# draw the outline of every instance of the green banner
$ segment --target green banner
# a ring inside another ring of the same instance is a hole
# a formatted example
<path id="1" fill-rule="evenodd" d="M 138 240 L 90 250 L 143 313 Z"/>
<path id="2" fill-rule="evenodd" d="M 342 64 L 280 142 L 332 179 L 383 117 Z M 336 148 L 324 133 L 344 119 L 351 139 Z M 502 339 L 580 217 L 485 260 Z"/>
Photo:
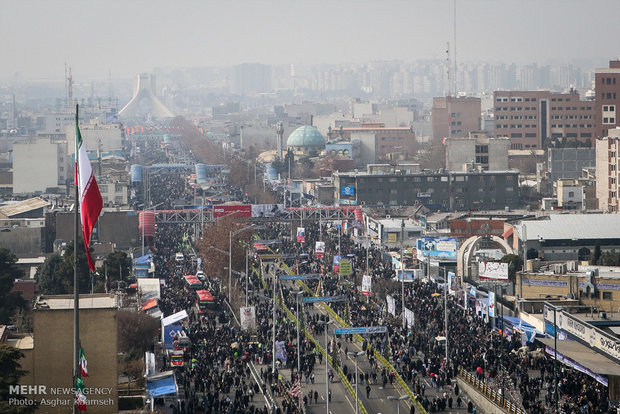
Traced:
<path id="1" fill-rule="evenodd" d="M 352 262 L 349 260 L 341 259 L 340 261 L 339 274 L 341 276 L 349 276 L 353 273 Z"/>

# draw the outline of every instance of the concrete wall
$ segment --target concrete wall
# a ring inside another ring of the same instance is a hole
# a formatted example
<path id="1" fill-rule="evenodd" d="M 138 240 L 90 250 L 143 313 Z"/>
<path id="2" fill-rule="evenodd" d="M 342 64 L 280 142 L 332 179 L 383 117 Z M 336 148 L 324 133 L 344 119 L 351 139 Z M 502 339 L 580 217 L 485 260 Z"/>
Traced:
<path id="1" fill-rule="evenodd" d="M 477 413 L 490 414 L 502 414 L 507 413 L 485 396 L 467 382 L 463 380 L 459 377 L 457 377 L 457 382 L 462 391 L 468 395 L 476 408 Z"/>
<path id="2" fill-rule="evenodd" d="M 42 235 L 45 229 L 43 228 L 25 228 L 20 227 L 8 229 L 6 229 L 11 231 L 4 231 L 0 232 L 0 246 L 8 249 L 18 256 L 31 256 L 38 255 L 43 252 Z"/>
<path id="3" fill-rule="evenodd" d="M 14 144 L 13 149 L 13 192 L 16 194 L 23 194 L 35 192 L 44 192 L 48 188 L 58 187 L 65 184 L 65 180 L 72 176 L 67 155 L 67 146 L 66 142 L 54 143 L 47 139 L 40 139 L 33 143 L 26 143 Z"/>
<path id="4" fill-rule="evenodd" d="M 109 398 L 112 404 L 98 406 L 88 405 L 88 413 L 97 413 L 108 414 L 118 411 L 117 329 L 117 309 L 80 309 L 80 339 L 88 361 L 89 377 L 84 379 L 85 386 L 100 389 L 111 389 L 111 394 L 91 395 L 87 396 L 90 401 L 98 400 L 101 405 Z M 34 315 L 34 357 L 32 385 L 45 385 L 49 388 L 54 387 L 72 387 L 73 323 L 73 309 L 65 310 L 35 310 Z M 67 406 L 43 407 L 38 411 L 50 413 L 68 413 Z M 37 396 L 49 399 L 73 400 L 73 395 L 60 394 L 56 395 Z"/>

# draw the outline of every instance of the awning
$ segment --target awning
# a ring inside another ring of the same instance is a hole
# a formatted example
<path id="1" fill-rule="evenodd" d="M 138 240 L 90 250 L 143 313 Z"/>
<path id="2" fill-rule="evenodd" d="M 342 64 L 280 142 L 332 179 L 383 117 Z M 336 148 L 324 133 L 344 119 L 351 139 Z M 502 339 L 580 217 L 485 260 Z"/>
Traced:
<path id="1" fill-rule="evenodd" d="M 157 298 L 152 298 L 142 303 L 141 308 L 142 310 L 146 310 L 145 311 L 155 307 L 158 305 L 158 301 Z"/>
<path id="2" fill-rule="evenodd" d="M 174 371 L 167 371 L 157 375 L 151 376 L 146 378 L 147 391 L 150 396 L 155 397 L 163 395 L 172 394 L 176 394 L 178 391 L 178 389 L 174 374 Z"/>
<path id="3" fill-rule="evenodd" d="M 502 237 L 504 239 L 506 239 L 512 235 L 514 231 L 514 229 L 511 225 L 507 230 L 503 232 Z"/>
<path id="4" fill-rule="evenodd" d="M 557 346 L 558 361 L 592 377 L 604 385 L 608 387 L 608 380 L 602 376 L 614 375 L 618 377 L 619 373 L 616 362 L 594 351 L 590 348 L 576 341 L 568 340 L 557 340 Z M 555 353 L 554 348 L 554 338 L 538 338 L 538 340 L 546 346 L 546 352 L 552 359 Z"/>
<path id="5" fill-rule="evenodd" d="M 163 326 L 167 326 L 179 321 L 188 317 L 187 310 L 183 310 L 181 311 L 169 316 L 162 319 L 162 324 Z"/>

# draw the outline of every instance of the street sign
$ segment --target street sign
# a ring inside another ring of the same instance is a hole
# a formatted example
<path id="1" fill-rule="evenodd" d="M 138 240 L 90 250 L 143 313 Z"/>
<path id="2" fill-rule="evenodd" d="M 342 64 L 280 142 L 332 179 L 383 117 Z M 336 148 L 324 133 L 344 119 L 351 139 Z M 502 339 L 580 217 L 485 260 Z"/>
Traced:
<path id="1" fill-rule="evenodd" d="M 280 260 L 282 256 L 279 254 L 263 254 L 259 255 L 259 258 L 264 261 L 269 260 Z"/>
<path id="2" fill-rule="evenodd" d="M 346 335 L 361 334 L 368 334 L 387 333 L 387 327 L 383 326 L 376 326 L 374 327 L 366 327 L 344 328 L 335 328 L 334 333 L 338 335 L 342 334 Z"/>
<path id="3" fill-rule="evenodd" d="M 302 298 L 302 302 L 305 303 L 328 302 L 340 302 L 347 301 L 347 300 L 346 296 L 326 296 L 322 297 L 306 297 Z"/>
<path id="4" fill-rule="evenodd" d="M 279 276 L 280 280 L 309 280 L 318 279 L 320 278 L 320 274 L 308 274 L 304 275 L 285 275 Z"/>

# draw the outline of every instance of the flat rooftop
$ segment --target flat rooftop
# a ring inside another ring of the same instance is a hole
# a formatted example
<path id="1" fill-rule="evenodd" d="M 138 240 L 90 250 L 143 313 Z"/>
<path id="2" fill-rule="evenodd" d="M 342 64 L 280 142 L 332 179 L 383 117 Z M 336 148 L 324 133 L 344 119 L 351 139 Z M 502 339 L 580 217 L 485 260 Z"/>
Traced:
<path id="1" fill-rule="evenodd" d="M 7 339 L 7 344 L 13 347 L 18 349 L 25 350 L 34 349 L 34 342 L 32 334 L 28 334 L 18 337 L 11 337 Z"/>
<path id="2" fill-rule="evenodd" d="M 35 310 L 63 310 L 74 309 L 74 300 L 73 295 L 45 295 L 37 298 L 35 305 Z M 100 294 L 84 294 L 79 296 L 79 305 L 80 309 L 99 309 L 116 308 L 117 306 L 114 295 Z"/>

